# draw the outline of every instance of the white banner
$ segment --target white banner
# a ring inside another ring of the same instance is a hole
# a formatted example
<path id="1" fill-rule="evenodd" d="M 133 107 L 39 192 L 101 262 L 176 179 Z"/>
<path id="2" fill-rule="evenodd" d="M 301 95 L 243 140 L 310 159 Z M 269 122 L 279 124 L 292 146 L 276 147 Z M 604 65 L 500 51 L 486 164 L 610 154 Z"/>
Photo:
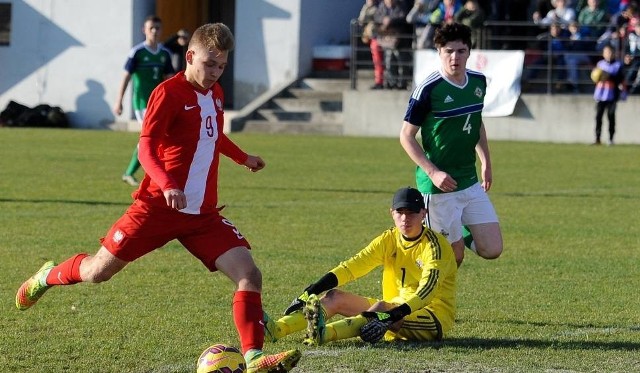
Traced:
<path id="1" fill-rule="evenodd" d="M 467 68 L 481 72 L 487 77 L 487 91 L 484 102 L 483 116 L 492 117 L 508 116 L 512 114 L 521 92 L 520 79 L 522 74 L 524 58 L 524 51 L 472 50 L 467 63 Z M 436 50 L 415 50 L 414 83 L 419 84 L 432 72 L 440 67 L 440 59 Z"/>

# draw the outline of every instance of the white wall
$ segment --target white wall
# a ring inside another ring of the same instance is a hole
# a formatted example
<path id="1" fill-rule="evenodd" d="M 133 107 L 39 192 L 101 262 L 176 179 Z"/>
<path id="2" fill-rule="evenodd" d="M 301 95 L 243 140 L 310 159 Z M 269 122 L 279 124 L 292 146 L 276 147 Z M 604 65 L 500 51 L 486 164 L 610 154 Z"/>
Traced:
<path id="1" fill-rule="evenodd" d="M 134 9 L 131 0 L 114 0 L 102 2 L 78 0 L 13 0 L 12 5 L 12 19 L 11 46 L 0 48 L 0 60 L 2 64 L 0 71 L 0 111 L 11 99 L 31 107 L 41 103 L 60 107 L 67 112 L 74 127 L 103 128 L 115 119 L 111 111 L 117 92 L 127 54 L 132 44 Z M 146 13 L 145 1 L 136 1 L 138 10 Z M 122 115 L 126 120 L 132 114 L 128 111 Z M 144 35 L 138 33 L 138 41 L 143 40 Z"/>
<path id="2" fill-rule="evenodd" d="M 265 92 L 270 88 L 298 76 L 298 53 L 300 24 L 299 20 L 300 8 L 300 0 L 237 0 L 236 5 L 236 19 L 235 36 L 236 40 L 234 76 L 234 105 L 239 108 L 247 104 L 254 98 Z"/>
<path id="3" fill-rule="evenodd" d="M 143 18 L 154 12 L 155 0 L 8 0 L 12 5 L 12 29 L 10 47 L 0 47 L 0 110 L 4 109 L 10 100 L 32 107 L 42 103 L 61 107 L 69 116 L 74 127 L 105 128 L 115 121 L 127 121 L 132 118 L 130 105 L 124 105 L 124 114 L 116 119 L 111 110 L 124 72 L 123 67 L 130 48 L 145 39 L 141 31 Z M 363 0 L 237 0 L 235 28 L 236 46 L 234 58 L 234 109 L 240 109 L 264 92 L 285 82 L 307 75 L 311 69 L 313 46 L 346 42 L 349 34 L 349 19 L 356 18 Z M 130 86 L 125 100 L 130 100 Z"/>
<path id="4" fill-rule="evenodd" d="M 317 45 L 336 44 L 348 44 L 350 19 L 357 18 L 363 0 L 236 0 L 236 23 L 235 32 L 236 40 L 234 82 L 234 104 L 240 108 L 271 88 L 296 78 L 308 75 L 311 70 L 313 47 Z"/>

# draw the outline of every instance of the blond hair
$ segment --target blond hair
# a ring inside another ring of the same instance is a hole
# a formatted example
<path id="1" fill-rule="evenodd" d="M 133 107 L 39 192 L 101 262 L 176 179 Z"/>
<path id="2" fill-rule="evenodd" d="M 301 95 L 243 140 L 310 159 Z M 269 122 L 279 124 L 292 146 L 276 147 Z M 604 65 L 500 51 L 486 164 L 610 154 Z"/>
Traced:
<path id="1" fill-rule="evenodd" d="M 234 36 L 228 27 L 222 23 L 210 23 L 201 26 L 194 32 L 189 43 L 189 49 L 196 45 L 202 46 L 208 50 L 214 49 L 222 52 L 225 51 L 230 51 L 234 48 L 235 44 Z"/>

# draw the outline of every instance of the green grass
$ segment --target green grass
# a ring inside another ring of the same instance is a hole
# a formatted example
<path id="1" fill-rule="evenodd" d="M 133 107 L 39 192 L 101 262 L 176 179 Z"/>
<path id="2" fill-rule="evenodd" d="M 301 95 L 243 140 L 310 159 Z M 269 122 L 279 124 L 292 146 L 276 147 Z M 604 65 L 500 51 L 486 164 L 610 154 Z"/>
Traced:
<path id="1" fill-rule="evenodd" d="M 500 259 L 491 262 L 468 254 L 459 273 L 458 312 L 452 337 L 440 344 L 398 344 L 369 346 L 356 339 L 314 348 L 302 346 L 300 334 L 264 347 L 270 353 L 299 346 L 304 353 L 297 372 L 640 372 L 640 303 L 639 296 L 640 226 L 639 222 L 640 146 L 597 147 L 529 143 L 491 142 L 495 182 L 490 195 L 500 217 L 506 250 Z M 46 259 L 63 260 L 78 252 L 96 252 L 99 239 L 130 204 L 132 189 L 119 180 L 137 140 L 137 134 L 101 131 L 22 129 L 0 129 L 0 259 L 0 372 L 193 372 L 197 355 L 214 341 L 239 345 L 231 317 L 232 283 L 219 273 L 211 274 L 175 242 L 131 264 L 109 282 L 52 288 L 35 307 L 22 313 L 14 308 L 15 291 Z M 413 166 L 395 139 L 232 134 L 232 138 L 250 153 L 262 155 L 268 166 L 255 175 L 225 159 L 221 162 L 220 203 L 228 205 L 224 212 L 249 239 L 264 278 L 263 306 L 273 314 L 279 314 L 304 287 L 368 243 L 373 237 L 393 223 L 387 213 L 393 190 L 413 183 Z M 377 296 L 380 288 L 378 272 L 346 287 L 364 295 Z"/>

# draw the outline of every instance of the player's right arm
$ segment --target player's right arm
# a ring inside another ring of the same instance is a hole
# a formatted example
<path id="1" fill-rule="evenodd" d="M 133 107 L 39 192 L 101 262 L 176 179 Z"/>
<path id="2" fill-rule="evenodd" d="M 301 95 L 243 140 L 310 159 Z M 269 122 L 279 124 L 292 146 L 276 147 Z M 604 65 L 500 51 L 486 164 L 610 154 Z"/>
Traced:
<path id="1" fill-rule="evenodd" d="M 123 108 L 122 102 L 128 85 L 131 78 L 131 74 L 128 72 L 126 72 L 122 80 L 118 93 L 118 95 L 113 108 L 113 112 L 118 116 L 122 114 Z"/>
<path id="2" fill-rule="evenodd" d="M 415 164 L 419 166 L 427 175 L 432 181 L 435 186 L 445 192 L 449 192 L 455 190 L 457 185 L 456 181 L 447 173 L 441 170 L 432 162 L 427 158 L 422 148 L 416 138 L 417 133 L 420 127 L 414 125 L 404 120 L 400 135 L 400 143 L 405 151 Z"/>
<path id="3" fill-rule="evenodd" d="M 168 97 L 165 87 L 158 87 L 151 95 L 144 122 L 139 141 L 139 160 L 144 169 L 146 174 L 159 186 L 163 193 L 168 207 L 178 210 L 183 209 L 187 207 L 186 197 L 173 178 L 165 169 L 165 165 L 158 155 L 157 151 L 162 141 L 163 136 L 166 132 L 172 117 L 170 112 L 177 104 L 177 100 Z"/>

